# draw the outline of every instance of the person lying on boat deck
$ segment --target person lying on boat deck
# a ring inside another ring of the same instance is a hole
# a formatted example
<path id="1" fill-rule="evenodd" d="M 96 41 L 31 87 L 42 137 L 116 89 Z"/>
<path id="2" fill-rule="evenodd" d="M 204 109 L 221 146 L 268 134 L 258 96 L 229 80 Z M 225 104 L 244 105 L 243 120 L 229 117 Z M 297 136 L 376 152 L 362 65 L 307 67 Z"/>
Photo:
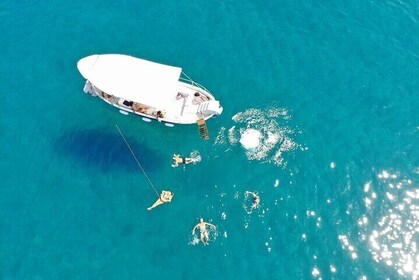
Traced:
<path id="1" fill-rule="evenodd" d="M 196 105 L 197 105 L 206 101 L 208 101 L 211 99 L 205 95 L 198 93 L 200 92 L 195 92 L 194 97 L 192 101 L 193 104 Z"/>
<path id="2" fill-rule="evenodd" d="M 188 95 L 184 93 L 178 92 L 176 96 L 176 100 L 178 100 L 182 98 L 186 98 Z"/>
<path id="3" fill-rule="evenodd" d="M 260 202 L 260 197 L 256 194 L 252 192 L 248 191 L 246 191 L 246 194 L 251 194 L 253 197 L 252 201 L 251 210 L 252 210 L 258 207 L 258 206 Z"/>
<path id="4" fill-rule="evenodd" d="M 157 119 L 160 123 L 161 120 L 160 119 L 164 118 L 164 116 L 162 112 L 163 111 L 157 111 Z"/>
<path id="5" fill-rule="evenodd" d="M 102 91 L 102 96 L 109 101 L 112 101 L 112 95 L 107 94 L 107 93 Z"/>
<path id="6" fill-rule="evenodd" d="M 172 192 L 163 190 L 159 197 L 153 205 L 147 208 L 149 211 L 158 206 L 165 203 L 171 202 L 172 199 L 174 195 Z"/>
<path id="7" fill-rule="evenodd" d="M 178 167 L 180 163 L 186 164 L 185 165 L 193 162 L 193 160 L 192 158 L 182 157 L 178 154 L 174 154 L 173 158 L 174 162 L 172 165 L 173 168 Z"/>
<path id="8" fill-rule="evenodd" d="M 137 112 L 142 113 L 146 113 L 148 108 L 147 106 L 136 102 L 134 102 L 132 106 L 132 109 Z"/>
<path id="9" fill-rule="evenodd" d="M 201 242 L 205 245 L 208 245 L 209 238 L 209 234 L 207 228 L 207 226 L 209 226 L 213 228 L 215 231 L 216 227 L 216 226 L 212 224 L 205 222 L 204 222 L 203 218 L 200 218 L 200 222 L 193 228 L 192 233 L 193 234 L 195 233 L 195 229 L 198 227 L 199 227 L 200 233 L 200 238 Z"/>

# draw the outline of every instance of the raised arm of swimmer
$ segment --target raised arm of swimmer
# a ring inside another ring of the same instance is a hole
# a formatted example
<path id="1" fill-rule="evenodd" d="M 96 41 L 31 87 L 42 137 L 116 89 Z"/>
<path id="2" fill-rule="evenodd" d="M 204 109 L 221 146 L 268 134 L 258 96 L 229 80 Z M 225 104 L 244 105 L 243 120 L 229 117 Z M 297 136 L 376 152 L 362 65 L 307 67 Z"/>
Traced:
<path id="1" fill-rule="evenodd" d="M 214 228 L 215 230 L 216 226 L 210 223 L 206 222 L 204 223 L 209 226 Z"/>

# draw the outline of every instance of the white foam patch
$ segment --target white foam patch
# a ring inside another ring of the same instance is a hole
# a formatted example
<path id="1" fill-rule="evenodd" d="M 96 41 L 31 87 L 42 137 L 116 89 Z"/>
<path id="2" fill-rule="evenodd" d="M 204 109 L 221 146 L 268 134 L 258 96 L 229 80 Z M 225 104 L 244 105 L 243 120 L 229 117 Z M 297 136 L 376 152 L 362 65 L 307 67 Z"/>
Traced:
<path id="1" fill-rule="evenodd" d="M 225 145 L 229 144 L 234 147 L 239 142 L 249 160 L 255 160 L 273 163 L 279 166 L 285 166 L 283 158 L 283 154 L 302 147 L 295 142 L 293 138 L 297 132 L 286 124 L 290 119 L 288 111 L 282 108 L 274 107 L 270 107 L 265 109 L 258 109 L 252 108 L 238 113 L 232 117 L 234 124 L 229 128 L 221 128 L 215 141 L 214 145 Z M 229 139 L 227 144 L 225 139 Z"/>
<path id="2" fill-rule="evenodd" d="M 244 148 L 248 150 L 255 149 L 260 145 L 261 134 L 262 133 L 257 130 L 253 129 L 246 129 L 241 136 L 240 141 L 240 142 Z"/>
<path id="3" fill-rule="evenodd" d="M 202 158 L 198 151 L 196 150 L 192 151 L 190 154 L 190 158 L 192 159 L 192 163 L 195 164 L 199 163 L 202 159 Z"/>

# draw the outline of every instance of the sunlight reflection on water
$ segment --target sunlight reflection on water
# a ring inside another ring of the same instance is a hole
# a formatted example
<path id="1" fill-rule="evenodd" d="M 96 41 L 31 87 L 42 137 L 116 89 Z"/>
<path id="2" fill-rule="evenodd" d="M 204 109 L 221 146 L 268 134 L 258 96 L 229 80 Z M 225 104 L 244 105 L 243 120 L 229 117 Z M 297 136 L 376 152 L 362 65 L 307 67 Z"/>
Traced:
<path id="1" fill-rule="evenodd" d="M 394 268 L 401 275 L 418 279 L 419 275 L 419 255 L 417 249 L 417 243 L 419 231 L 419 190 L 412 183 L 410 179 L 400 179 L 398 174 L 392 174 L 385 170 L 377 175 L 378 185 L 374 186 L 372 182 L 367 182 L 364 186 L 365 197 L 364 199 L 366 207 L 370 210 L 379 205 L 375 202 L 379 200 L 389 206 L 385 207 L 375 224 L 367 226 L 370 222 L 366 216 L 362 216 L 358 221 L 361 235 L 368 243 L 369 251 L 376 262 L 381 263 Z M 373 189 L 377 187 L 377 192 L 383 194 L 379 198 Z M 348 249 L 349 244 L 344 247 Z"/>

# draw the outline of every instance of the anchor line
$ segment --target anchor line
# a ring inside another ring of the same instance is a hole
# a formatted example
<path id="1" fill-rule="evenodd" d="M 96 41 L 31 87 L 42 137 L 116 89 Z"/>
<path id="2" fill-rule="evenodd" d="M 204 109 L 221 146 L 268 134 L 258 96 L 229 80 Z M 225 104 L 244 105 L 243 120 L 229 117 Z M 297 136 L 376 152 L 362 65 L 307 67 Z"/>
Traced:
<path id="1" fill-rule="evenodd" d="M 116 127 L 118 130 L 124 141 L 129 149 L 131 153 L 138 165 L 141 170 L 144 174 L 151 186 L 154 190 L 159 198 L 160 198 L 160 196 L 158 192 L 154 186 L 152 182 L 148 176 L 137 158 L 134 153 L 132 149 L 118 126 L 117 124 Z"/>

